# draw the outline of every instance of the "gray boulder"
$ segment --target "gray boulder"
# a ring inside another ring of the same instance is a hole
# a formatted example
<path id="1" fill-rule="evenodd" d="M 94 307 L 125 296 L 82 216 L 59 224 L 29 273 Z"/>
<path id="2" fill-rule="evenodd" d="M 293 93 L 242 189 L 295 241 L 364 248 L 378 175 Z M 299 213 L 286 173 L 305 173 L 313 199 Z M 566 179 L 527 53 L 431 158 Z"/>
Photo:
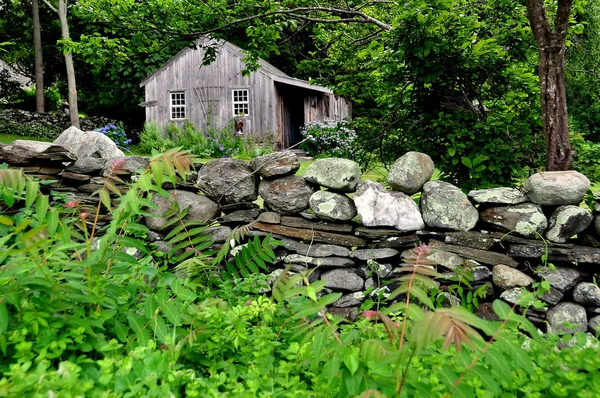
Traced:
<path id="1" fill-rule="evenodd" d="M 110 138 L 100 132 L 92 131 L 83 131 L 75 127 L 71 126 L 60 135 L 53 143 L 64 147 L 72 153 L 79 159 L 89 157 L 107 159 L 111 159 L 124 156 L 124 154 Z"/>
<path id="2" fill-rule="evenodd" d="M 36 164 L 45 164 L 52 163 L 69 162 L 78 158 L 64 146 L 45 142 L 25 140 L 15 140 L 12 144 L 0 146 L 0 163 L 6 162 L 11 165 L 26 166 Z"/>
<path id="3" fill-rule="evenodd" d="M 493 283 L 501 289 L 506 290 L 515 287 L 522 287 L 531 285 L 533 283 L 533 279 L 524 273 L 506 265 L 499 264 L 494 266 L 492 270 L 492 275 Z"/>
<path id="4" fill-rule="evenodd" d="M 571 170 L 567 171 L 553 171 L 537 173 L 528 178 L 525 184 L 525 191 L 530 200 L 534 203 L 542 205 L 566 205 L 570 204 L 577 205 L 581 202 L 583 198 L 590 186 L 590 181 L 586 176 L 576 171 Z"/>
<path id="5" fill-rule="evenodd" d="M 257 172 L 262 178 L 269 178 L 294 174 L 299 169 L 300 165 L 296 154 L 290 151 L 284 151 L 280 152 L 276 152 L 257 157 L 251 160 L 250 164 L 253 170 Z"/>
<path id="6" fill-rule="evenodd" d="M 359 185 L 354 197 L 354 201 L 359 216 L 363 225 L 368 227 L 385 226 L 391 226 L 396 228 L 401 231 L 413 231 L 421 229 L 425 226 L 417 205 L 410 197 L 403 193 L 399 192 L 392 192 L 385 190 L 381 184 L 368 181 Z"/>
<path id="7" fill-rule="evenodd" d="M 89 175 L 99 174 L 104 168 L 107 161 L 106 159 L 94 158 L 85 158 L 77 160 L 66 168 L 65 170 L 69 172 L 81 174 L 91 174 Z"/>
<path id="8" fill-rule="evenodd" d="M 207 196 L 218 203 L 223 204 L 231 204 L 241 202 L 251 202 L 257 199 L 256 177 L 252 173 L 250 166 L 242 160 L 229 158 L 222 158 L 210 162 L 204 165 L 198 172 L 198 179 L 197 183 L 201 191 Z"/>
<path id="9" fill-rule="evenodd" d="M 521 297 L 521 296 L 523 292 L 523 288 L 521 287 L 516 287 L 504 291 L 500 294 L 500 298 L 513 305 L 517 303 Z"/>
<path id="10" fill-rule="evenodd" d="M 313 191 L 312 189 L 302 177 L 294 176 L 289 176 L 274 180 L 261 180 L 259 187 L 259 193 L 268 207 L 272 210 L 282 214 L 296 214 L 308 208 L 309 206 L 309 199 Z"/>
<path id="11" fill-rule="evenodd" d="M 463 266 L 465 262 L 464 258 L 454 253 L 449 252 L 442 250 L 435 249 L 431 249 L 429 254 L 424 259 L 429 262 L 437 265 L 441 265 L 451 270 L 456 270 Z"/>
<path id="12" fill-rule="evenodd" d="M 567 205 L 565 206 L 561 206 L 554 211 L 549 220 L 549 227 L 546 233 L 546 237 L 549 241 L 557 243 L 565 243 L 570 237 L 583 231 L 591 224 L 593 217 L 589 211 L 580 207 L 572 205 Z"/>
<path id="13" fill-rule="evenodd" d="M 596 316 L 589 319 L 588 324 L 589 328 L 592 333 L 597 336 L 600 335 L 600 316 Z"/>
<path id="14" fill-rule="evenodd" d="M 588 306 L 600 306 L 600 288 L 592 283 L 586 282 L 582 282 L 575 286 L 573 290 L 573 298 L 575 302 Z"/>
<path id="15" fill-rule="evenodd" d="M 419 191 L 426 182 L 430 180 L 433 174 L 435 167 L 434 163 L 430 157 L 424 153 L 414 152 L 411 151 L 406 153 L 395 162 L 390 169 L 388 175 L 387 180 L 393 189 L 401 191 L 408 194 L 413 194 Z"/>
<path id="16" fill-rule="evenodd" d="M 549 268 L 542 269 L 537 271 L 538 276 L 548 281 L 551 286 L 562 292 L 564 292 L 572 288 L 585 277 L 585 274 L 573 268 L 561 267 L 558 266 L 553 269 Z"/>
<path id="17" fill-rule="evenodd" d="M 473 228 L 477 223 L 479 216 L 477 209 L 473 206 L 465 194 L 457 187 L 451 184 L 440 181 L 429 181 L 424 184 L 421 199 L 421 207 L 423 219 L 426 224 L 431 227 L 460 231 L 467 231 Z"/>
<path id="18" fill-rule="evenodd" d="M 530 203 L 523 203 L 512 206 L 502 206 L 489 208 L 481 212 L 480 216 L 480 220 L 487 223 L 501 228 L 506 231 L 513 231 L 522 236 L 529 238 L 535 238 L 540 236 L 545 230 L 547 226 L 547 220 L 540 206 Z"/>
<path id="19" fill-rule="evenodd" d="M 489 189 L 473 190 L 468 193 L 468 197 L 478 203 L 503 204 L 517 204 L 525 202 L 528 200 L 526 195 L 518 189 L 505 187 L 493 188 Z"/>
<path id="20" fill-rule="evenodd" d="M 354 192 L 361 179 L 361 172 L 358 163 L 351 160 L 334 158 L 325 158 L 317 160 L 307 168 L 303 176 L 308 182 L 340 192 Z"/>
<path id="21" fill-rule="evenodd" d="M 568 302 L 564 302 L 559 304 L 547 311 L 546 319 L 548 323 L 548 331 L 552 333 L 563 334 L 569 334 L 577 332 L 585 332 L 588 327 L 587 315 L 584 307 L 578 304 Z"/>
<path id="22" fill-rule="evenodd" d="M 340 269 L 336 269 L 325 272 L 321 275 L 321 280 L 326 281 L 326 287 L 356 292 L 362 290 L 364 286 L 364 281 L 354 270 L 344 268 Z"/>
<path id="23" fill-rule="evenodd" d="M 490 279 L 491 276 L 492 278 L 492 273 L 489 269 L 488 267 L 479 265 L 480 266 L 475 266 L 472 272 L 473 281 L 476 282 Z"/>
<path id="24" fill-rule="evenodd" d="M 541 300 L 552 305 L 556 305 L 557 304 L 563 299 L 564 295 L 563 293 L 562 293 L 557 289 L 551 286 L 549 290 L 540 297 Z"/>
<path id="25" fill-rule="evenodd" d="M 117 173 L 136 174 L 137 171 L 143 171 L 149 166 L 150 160 L 148 157 L 138 156 L 123 156 L 121 157 L 116 157 L 106 162 L 105 166 L 102 171 L 101 175 L 105 177 L 112 173 L 113 174 Z"/>
<path id="26" fill-rule="evenodd" d="M 188 213 L 183 221 L 194 221 L 205 222 L 214 219 L 218 214 L 218 205 L 207 197 L 187 191 L 175 190 L 169 190 L 170 197 L 166 197 L 155 195 L 152 200 L 157 206 L 157 209 L 149 209 L 154 217 L 145 216 L 145 223 L 150 229 L 157 230 L 162 229 L 169 219 L 162 217 L 162 214 L 169 209 L 173 201 L 177 202 L 181 210 L 188 209 Z"/>
<path id="27" fill-rule="evenodd" d="M 357 211 L 353 201 L 344 194 L 320 190 L 310 195 L 309 202 L 310 207 L 319 218 L 332 221 L 348 221 L 355 217 L 357 213 Z"/>
<path id="28" fill-rule="evenodd" d="M 354 293 L 350 293 L 343 296 L 331 306 L 335 307 L 339 307 L 341 308 L 357 306 L 361 304 L 365 300 L 365 296 L 363 292 L 356 292 Z"/>

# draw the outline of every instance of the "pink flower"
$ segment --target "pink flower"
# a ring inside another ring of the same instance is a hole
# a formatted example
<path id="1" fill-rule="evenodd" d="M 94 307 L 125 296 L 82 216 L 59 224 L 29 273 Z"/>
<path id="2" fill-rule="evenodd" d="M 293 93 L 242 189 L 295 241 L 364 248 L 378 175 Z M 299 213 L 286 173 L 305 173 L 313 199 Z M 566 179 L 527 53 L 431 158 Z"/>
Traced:
<path id="1" fill-rule="evenodd" d="M 68 208 L 76 208 L 79 203 L 79 201 L 75 200 L 67 202 L 66 201 L 65 206 Z"/>

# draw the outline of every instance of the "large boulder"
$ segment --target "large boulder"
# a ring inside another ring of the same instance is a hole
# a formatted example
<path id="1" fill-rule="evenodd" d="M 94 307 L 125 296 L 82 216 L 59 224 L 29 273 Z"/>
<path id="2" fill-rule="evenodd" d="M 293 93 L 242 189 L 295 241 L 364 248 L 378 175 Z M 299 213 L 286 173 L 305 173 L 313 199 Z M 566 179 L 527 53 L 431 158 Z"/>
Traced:
<path id="1" fill-rule="evenodd" d="M 359 185 L 354 197 L 354 202 L 361 220 L 362 224 L 368 227 L 385 226 L 391 226 L 396 228 L 401 231 L 414 231 L 424 228 L 424 224 L 423 219 L 417 205 L 410 197 L 403 193 L 399 192 L 392 192 L 385 190 L 381 184 L 370 181 L 366 181 Z"/>
<path id="2" fill-rule="evenodd" d="M 524 237 L 531 238 L 535 238 L 541 236 L 547 227 L 547 220 L 540 206 L 530 203 L 523 203 L 512 206 L 502 206 L 489 208 L 481 212 L 480 217 L 481 221 L 501 228 L 506 231 L 513 231 Z"/>
<path id="3" fill-rule="evenodd" d="M 38 164 L 48 165 L 48 163 L 53 163 L 70 162 L 76 159 L 76 156 L 63 146 L 46 142 L 23 140 L 15 140 L 12 144 L 0 146 L 0 163 L 6 162 L 10 165 L 23 166 Z"/>
<path id="4" fill-rule="evenodd" d="M 587 316 L 585 308 L 578 304 L 567 302 L 563 302 L 548 310 L 546 317 L 548 324 L 548 331 L 553 333 L 562 334 L 580 332 L 584 332 L 587 330 L 588 326 Z"/>
<path id="5" fill-rule="evenodd" d="M 242 160 L 229 158 L 222 158 L 210 162 L 204 165 L 198 172 L 198 178 L 197 183 L 201 191 L 207 196 L 213 200 L 221 204 L 232 204 L 240 202 L 251 202 L 257 199 L 257 194 L 256 179 L 249 165 Z"/>
<path id="6" fill-rule="evenodd" d="M 517 204 L 525 202 L 528 200 L 526 195 L 518 189 L 505 187 L 499 187 L 501 188 L 496 188 L 473 190 L 468 193 L 468 197 L 477 203 L 504 204 Z"/>
<path id="7" fill-rule="evenodd" d="M 124 154 L 110 138 L 100 132 L 92 131 L 83 131 L 75 127 L 71 126 L 60 135 L 53 143 L 64 147 L 74 154 L 78 159 L 90 157 L 94 158 L 111 159 L 124 156 Z"/>
<path id="8" fill-rule="evenodd" d="M 167 224 L 168 219 L 161 216 L 171 207 L 174 200 L 182 211 L 187 208 L 188 212 L 183 222 L 206 222 L 215 218 L 218 214 L 218 205 L 207 197 L 192 192 L 179 190 L 169 190 L 170 197 L 165 197 L 157 195 L 152 198 L 153 203 L 157 205 L 157 209 L 149 209 L 154 217 L 147 216 L 145 219 L 146 224 L 149 228 L 157 231 L 162 229 Z"/>
<path id="9" fill-rule="evenodd" d="M 430 181 L 424 184 L 421 199 L 421 207 L 423 219 L 426 224 L 431 227 L 460 231 L 467 231 L 473 228 L 477 223 L 479 216 L 477 209 L 473 206 L 465 194 L 457 187 L 449 183 L 440 181 Z"/>
<path id="10" fill-rule="evenodd" d="M 581 202 L 583 198 L 590 186 L 590 181 L 586 176 L 576 171 L 571 170 L 567 171 L 553 171 L 537 173 L 528 178 L 525 184 L 525 190 L 530 200 L 534 203 L 542 205 L 566 205 L 570 204 L 577 205 Z"/>
<path id="11" fill-rule="evenodd" d="M 592 213 L 585 209 L 574 205 L 564 205 L 566 206 L 561 206 L 554 211 L 549 220 L 549 227 L 546 233 L 546 238 L 550 241 L 556 243 L 565 243 L 570 237 L 583 231 L 590 225 L 593 219 Z"/>
<path id="12" fill-rule="evenodd" d="M 309 202 L 310 207 L 319 218 L 332 221 L 348 221 L 356 216 L 357 212 L 354 202 L 350 198 L 343 194 L 327 191 L 320 190 L 310 195 Z"/>
<path id="13" fill-rule="evenodd" d="M 293 174 L 299 169 L 300 165 L 296 154 L 290 151 L 284 151 L 282 152 L 276 152 L 257 157 L 251 160 L 250 164 L 253 170 L 257 172 L 262 178 L 270 178 L 292 174 Z"/>
<path id="14" fill-rule="evenodd" d="M 308 182 L 339 192 L 354 192 L 361 179 L 361 172 L 358 163 L 351 160 L 335 158 L 325 158 L 317 160 L 307 168 L 303 176 Z"/>
<path id="15" fill-rule="evenodd" d="M 408 194 L 413 194 L 419 191 L 426 182 L 430 180 L 433 174 L 435 167 L 434 163 L 428 155 L 418 152 L 411 152 L 406 153 L 395 162 L 390 169 L 388 175 L 387 180 L 393 189 L 401 191 Z"/>
<path id="16" fill-rule="evenodd" d="M 302 177 L 294 176 L 289 176 L 274 180 L 261 180 L 259 187 L 259 194 L 263 199 L 265 204 L 272 210 L 282 214 L 296 214 L 308 208 L 309 206 L 309 199 L 313 190 Z"/>

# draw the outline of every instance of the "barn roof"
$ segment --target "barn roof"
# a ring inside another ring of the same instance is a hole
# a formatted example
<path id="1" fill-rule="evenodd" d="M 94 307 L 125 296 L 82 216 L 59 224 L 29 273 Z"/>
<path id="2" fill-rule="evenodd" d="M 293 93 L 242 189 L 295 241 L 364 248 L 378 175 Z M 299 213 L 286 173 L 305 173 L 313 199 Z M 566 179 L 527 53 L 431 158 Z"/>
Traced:
<path id="1" fill-rule="evenodd" d="M 332 94 L 332 91 L 325 87 L 310 83 L 309 81 L 293 78 L 271 64 L 259 57 L 258 63 L 260 68 L 256 71 L 267 75 L 276 82 L 316 91 L 328 93 Z M 177 59 L 187 53 L 187 52 L 197 50 L 187 47 L 178 53 L 172 58 L 147 77 L 140 83 L 140 87 L 144 87 L 152 78 L 159 74 Z M 244 50 L 234 44 L 227 41 L 219 40 L 218 43 L 224 48 L 242 58 L 244 57 Z M 214 39 L 200 39 L 199 43 L 209 40 L 214 42 Z"/>

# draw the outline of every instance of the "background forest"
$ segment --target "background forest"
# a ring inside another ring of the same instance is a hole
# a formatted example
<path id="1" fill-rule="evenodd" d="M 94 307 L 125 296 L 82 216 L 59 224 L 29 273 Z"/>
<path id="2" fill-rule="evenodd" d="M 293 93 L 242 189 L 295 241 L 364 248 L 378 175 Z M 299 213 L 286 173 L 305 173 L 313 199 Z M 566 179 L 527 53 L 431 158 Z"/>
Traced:
<path id="1" fill-rule="evenodd" d="M 468 1 L 462 0 L 413 1 L 400 4 L 393 2 L 360 2 L 346 5 L 371 19 L 336 12 L 336 1 L 318 6 L 298 1 L 267 6 L 255 1 L 230 2 L 214 1 L 200 4 L 184 1 L 145 2 L 104 0 L 84 0 L 66 3 L 70 37 L 64 40 L 54 4 L 45 1 L 39 5 L 47 110 L 55 110 L 68 95 L 63 52 L 73 53 L 80 113 L 113 117 L 141 127 L 144 109 L 136 105 L 144 99 L 138 83 L 185 46 L 193 46 L 198 35 L 205 32 L 232 41 L 246 49 L 249 71 L 257 57 L 262 57 L 292 76 L 316 81 L 353 101 L 353 126 L 360 138 L 354 143 L 386 165 L 408 150 L 420 150 L 432 156 L 450 180 L 463 183 L 469 177 L 480 184 L 493 185 L 509 183 L 544 165 L 544 136 L 541 122 L 537 50 L 524 2 L 508 0 Z M 600 109 L 600 4 L 585 0 L 573 3 L 566 52 L 566 75 L 571 141 L 578 151 L 574 166 L 595 180 Z M 0 57 L 25 75 L 34 77 L 33 19 L 29 1 L 5 0 L 0 9 L 0 38 L 6 42 Z M 20 102 L 18 106 L 34 109 L 32 94 L 24 94 L 2 75 L 0 89 L 5 102 Z M 550 20 L 557 5 L 548 4 Z"/>

